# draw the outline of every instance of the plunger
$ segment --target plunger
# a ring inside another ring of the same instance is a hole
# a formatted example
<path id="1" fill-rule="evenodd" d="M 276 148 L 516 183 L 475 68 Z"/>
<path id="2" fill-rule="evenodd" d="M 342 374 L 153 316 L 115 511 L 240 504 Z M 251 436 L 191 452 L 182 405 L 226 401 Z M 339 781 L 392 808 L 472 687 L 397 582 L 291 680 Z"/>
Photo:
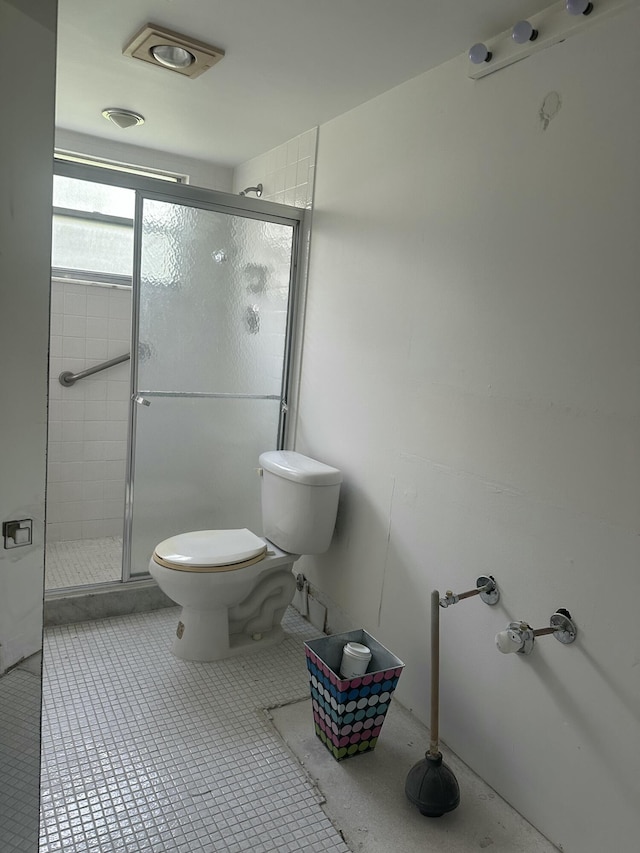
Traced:
<path id="1" fill-rule="evenodd" d="M 443 762 L 439 747 L 439 618 L 440 596 L 438 590 L 433 590 L 431 598 L 431 707 L 430 744 L 424 758 L 413 766 L 407 776 L 405 784 L 405 794 L 410 801 L 419 808 L 420 813 L 428 817 L 438 817 L 453 810 L 459 805 L 460 795 L 458 783 L 451 769 Z"/>

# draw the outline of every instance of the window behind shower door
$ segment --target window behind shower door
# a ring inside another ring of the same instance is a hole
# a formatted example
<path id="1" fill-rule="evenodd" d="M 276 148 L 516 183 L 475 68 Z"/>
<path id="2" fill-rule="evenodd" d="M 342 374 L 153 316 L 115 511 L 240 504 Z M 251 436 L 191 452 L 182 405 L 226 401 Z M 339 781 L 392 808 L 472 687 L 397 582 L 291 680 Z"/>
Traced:
<path id="1" fill-rule="evenodd" d="M 188 530 L 245 527 L 261 533 L 258 457 L 261 452 L 281 446 L 285 405 L 294 259 L 298 233 L 297 220 L 172 198 L 156 193 L 139 193 L 135 218 L 139 226 L 135 255 L 134 320 L 136 356 L 133 378 L 132 435 L 125 543 L 125 578 L 145 574 L 155 545 L 164 539 Z"/>

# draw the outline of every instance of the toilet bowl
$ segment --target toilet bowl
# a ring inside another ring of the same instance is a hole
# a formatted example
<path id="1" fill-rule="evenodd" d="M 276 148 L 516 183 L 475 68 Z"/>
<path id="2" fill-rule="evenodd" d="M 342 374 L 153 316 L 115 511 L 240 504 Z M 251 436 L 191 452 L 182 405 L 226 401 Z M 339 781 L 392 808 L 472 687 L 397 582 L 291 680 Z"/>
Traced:
<path id="1" fill-rule="evenodd" d="M 279 642 L 283 635 L 280 621 L 295 592 L 295 579 L 291 568 L 298 556 L 284 552 L 265 539 L 246 529 L 195 531 L 170 538 L 157 545 L 148 570 L 168 597 L 183 606 L 171 652 L 179 658 L 197 661 L 216 660 L 234 655 L 252 646 L 263 647 Z"/>
<path id="2" fill-rule="evenodd" d="M 329 547 L 335 522 L 341 478 L 340 471 L 292 451 L 272 451 L 260 455 L 264 536 L 259 536 L 246 528 L 192 531 L 168 538 L 157 545 L 149 565 L 149 572 L 167 596 L 182 606 L 172 650 L 174 655 L 184 660 L 210 661 L 260 649 L 280 642 L 284 635 L 280 622 L 295 593 L 293 565 L 301 553 L 321 553 Z"/>

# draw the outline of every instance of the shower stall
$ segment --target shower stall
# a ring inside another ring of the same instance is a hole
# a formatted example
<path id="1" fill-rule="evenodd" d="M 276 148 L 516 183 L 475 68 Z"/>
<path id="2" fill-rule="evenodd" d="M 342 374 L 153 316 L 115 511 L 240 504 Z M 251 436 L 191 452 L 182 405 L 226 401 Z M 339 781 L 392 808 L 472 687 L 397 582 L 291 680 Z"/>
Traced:
<path id="1" fill-rule="evenodd" d="M 144 579 L 153 548 L 160 540 L 186 530 L 233 527 L 261 528 L 257 460 L 260 452 L 284 446 L 302 209 L 73 163 L 57 162 L 58 195 L 54 191 L 54 259 L 51 338 L 46 584 L 48 595 Z M 91 270 L 86 269 L 87 250 L 92 256 Z"/>

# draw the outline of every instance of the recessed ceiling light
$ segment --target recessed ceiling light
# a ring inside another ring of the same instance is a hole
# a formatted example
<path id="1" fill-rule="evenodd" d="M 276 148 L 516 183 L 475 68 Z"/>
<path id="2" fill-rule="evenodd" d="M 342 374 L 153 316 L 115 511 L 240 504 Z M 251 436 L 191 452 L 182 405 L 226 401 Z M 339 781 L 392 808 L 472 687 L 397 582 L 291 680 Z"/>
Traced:
<path id="1" fill-rule="evenodd" d="M 186 68 L 195 62 L 195 56 L 189 51 L 181 47 L 165 44 L 151 47 L 151 53 L 156 60 L 161 64 L 172 69 Z"/>
<path id="2" fill-rule="evenodd" d="M 102 112 L 102 116 L 122 129 L 143 124 L 145 120 L 142 115 L 126 109 L 118 108 L 105 108 Z"/>
<path id="3" fill-rule="evenodd" d="M 149 23 L 138 32 L 125 47 L 123 51 L 124 55 L 150 63 L 192 78 L 197 77 L 222 59 L 225 54 L 223 50 L 170 30 Z"/>

